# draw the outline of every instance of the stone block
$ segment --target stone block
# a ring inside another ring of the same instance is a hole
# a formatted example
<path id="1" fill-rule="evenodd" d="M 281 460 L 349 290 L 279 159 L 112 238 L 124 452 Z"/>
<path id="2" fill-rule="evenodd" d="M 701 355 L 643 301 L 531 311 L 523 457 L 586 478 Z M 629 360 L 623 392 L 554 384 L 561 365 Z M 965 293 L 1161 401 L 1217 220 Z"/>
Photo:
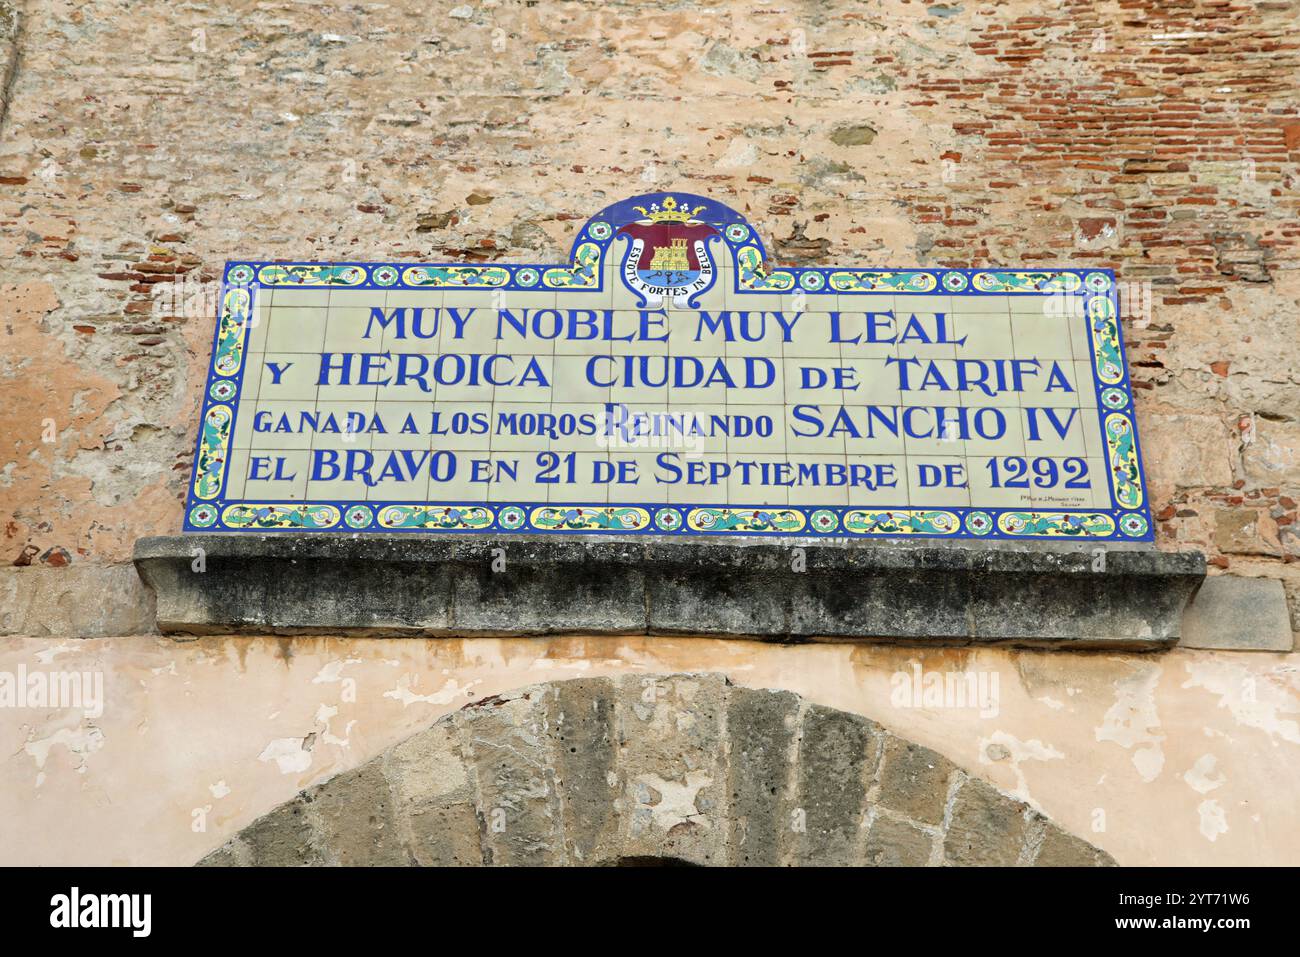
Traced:
<path id="1" fill-rule="evenodd" d="M 1220 575 L 1207 578 L 1184 613 L 1179 647 L 1249 651 L 1291 651 L 1294 641 L 1283 584 L 1275 579 Z"/>
<path id="2" fill-rule="evenodd" d="M 300 796 L 260 818 L 241 833 L 240 841 L 245 847 L 249 863 L 255 866 L 283 867 L 288 866 L 318 866 L 329 862 L 320 847 L 313 823 L 311 809 L 304 796 Z"/>
<path id="3" fill-rule="evenodd" d="M 39 566 L 0 568 L 0 635 L 14 635 L 87 638 L 149 634 L 157 632 L 154 593 L 145 586 L 135 568 L 129 565 L 75 565 L 58 568 Z"/>
<path id="4" fill-rule="evenodd" d="M 789 691 L 736 688 L 718 673 L 639 674 L 554 681 L 492 696 L 451 714 L 364 765 L 310 789 L 251 824 L 200 863 L 210 866 L 265 864 L 546 865 L 847 865 L 1035 864 L 1046 866 L 1113 863 L 1105 853 L 917 744 L 896 737 L 867 718 L 809 703 Z"/>
<path id="5" fill-rule="evenodd" d="M 954 798 L 950 821 L 944 842 L 944 856 L 949 863 L 961 866 L 1012 866 L 1018 863 L 1026 833 L 1025 805 L 1009 800 L 988 784 L 975 778 L 966 778 Z"/>
<path id="6" fill-rule="evenodd" d="M 797 696 L 789 692 L 732 687 L 728 691 L 727 725 L 730 738 L 728 783 L 731 811 L 730 831 L 731 865 L 773 866 L 782 863 L 782 849 L 791 835 L 793 800 L 791 777 L 799 701 Z"/>
<path id="7" fill-rule="evenodd" d="M 813 705 L 804 713 L 799 744 L 799 771 L 798 806 L 803 818 L 801 831 L 797 831 L 792 842 L 797 862 L 830 865 L 858 864 L 865 802 L 865 791 L 878 766 L 881 737 L 879 726 L 860 716 Z"/>
<path id="8" fill-rule="evenodd" d="M 483 864 L 483 855 L 480 837 L 480 824 L 475 806 L 469 801 L 428 801 L 406 808 L 408 833 L 407 846 L 413 860 L 420 866 L 479 866 Z"/>
<path id="9" fill-rule="evenodd" d="M 1045 833 L 1034 862 L 1034 866 L 1047 867 L 1078 867 L 1115 866 L 1115 861 L 1108 854 L 1052 824 L 1047 822 Z"/>
<path id="10" fill-rule="evenodd" d="M 948 791 L 949 781 L 955 767 L 950 761 L 930 749 L 887 735 L 884 748 L 880 778 L 879 803 L 917 822 L 937 826 L 942 822 Z"/>
<path id="11" fill-rule="evenodd" d="M 463 730 L 462 741 L 473 764 L 478 793 L 477 810 L 487 864 L 538 866 L 563 864 L 562 815 L 557 793 L 556 770 L 549 732 L 547 690 L 534 688 L 522 694 L 485 701 L 457 715 L 457 722 Z"/>
<path id="12" fill-rule="evenodd" d="M 317 822 L 323 852 L 330 862 L 345 866 L 400 866 L 410 862 L 395 821 L 393 797 L 380 762 L 370 762 L 360 768 L 346 772 L 307 792 L 305 797 Z"/>
<path id="13" fill-rule="evenodd" d="M 618 830 L 614 802 L 618 796 L 616 768 L 615 685 L 610 678 L 583 678 L 559 683 L 551 700 L 551 726 L 554 730 L 557 772 L 563 799 L 563 813 L 566 826 L 567 854 L 573 864 L 590 864 L 605 860 L 616 843 Z"/>
<path id="14" fill-rule="evenodd" d="M 470 771 L 464 760 L 459 740 L 452 722 L 440 722 L 390 750 L 383 758 L 384 770 L 393 792 L 397 827 L 409 854 L 420 866 L 474 866 L 482 864 L 483 855 Z"/>
<path id="15" fill-rule="evenodd" d="M 482 546 L 468 544 L 461 550 L 450 584 L 455 632 L 463 634 L 644 633 L 646 625 L 642 570 L 636 562 L 628 560 L 623 546 L 567 540 L 548 545 L 523 539 L 498 541 Z M 493 550 L 501 550 L 505 565 L 500 571 L 493 569 Z"/>
<path id="16" fill-rule="evenodd" d="M 1230 485 L 1234 478 L 1232 465 L 1237 447 L 1237 440 L 1218 416 L 1179 414 L 1154 414 L 1141 416 L 1139 421 L 1152 501 L 1163 501 L 1175 488 L 1224 487 Z"/>
<path id="17" fill-rule="evenodd" d="M 870 866 L 903 867 L 917 867 L 926 866 L 930 859 L 935 839 L 932 835 L 914 824 L 894 820 L 884 816 L 877 816 L 869 828 L 864 855 L 865 863 Z"/>
<path id="18" fill-rule="evenodd" d="M 1255 420 L 1255 440 L 1243 448 L 1242 460 L 1247 478 L 1259 485 L 1276 485 L 1281 486 L 1291 484 L 1300 473 L 1300 424 L 1275 421 L 1258 416 Z"/>
<path id="19" fill-rule="evenodd" d="M 624 856 L 668 858 L 698 864 L 722 863 L 727 833 L 722 817 L 725 799 L 726 777 L 724 737 L 724 678 L 717 674 L 648 677 L 629 675 L 618 679 L 617 729 L 619 742 L 618 765 L 623 830 L 621 844 Z"/>
<path id="20" fill-rule="evenodd" d="M 1265 509 L 1235 508 L 1219 512 L 1216 516 L 1214 538 L 1216 546 L 1225 554 L 1282 557 L 1283 551 L 1276 522 Z"/>
<path id="21" fill-rule="evenodd" d="M 657 571 L 646 578 L 647 630 L 659 634 L 716 634 L 758 636 L 784 635 L 788 632 L 789 549 L 738 547 L 727 549 L 713 543 L 696 541 L 683 543 L 653 543 L 647 546 L 647 557 Z"/>

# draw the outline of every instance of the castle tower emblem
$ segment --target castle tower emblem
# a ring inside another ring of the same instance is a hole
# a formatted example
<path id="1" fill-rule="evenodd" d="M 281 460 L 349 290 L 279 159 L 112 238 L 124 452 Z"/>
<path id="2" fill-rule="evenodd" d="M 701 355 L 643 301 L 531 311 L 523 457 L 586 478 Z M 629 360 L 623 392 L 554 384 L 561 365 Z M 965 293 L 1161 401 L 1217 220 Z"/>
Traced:
<path id="1" fill-rule="evenodd" d="M 622 278 L 626 285 L 644 297 L 648 308 L 663 308 L 666 299 L 678 308 L 687 308 L 693 298 L 710 287 L 716 276 L 716 268 L 708 250 L 709 240 L 720 235 L 715 228 L 697 218 L 707 207 L 680 205 L 674 197 L 668 196 L 659 202 L 633 207 L 642 216 L 618 229 L 617 235 L 627 238 L 628 246 L 621 268 Z"/>

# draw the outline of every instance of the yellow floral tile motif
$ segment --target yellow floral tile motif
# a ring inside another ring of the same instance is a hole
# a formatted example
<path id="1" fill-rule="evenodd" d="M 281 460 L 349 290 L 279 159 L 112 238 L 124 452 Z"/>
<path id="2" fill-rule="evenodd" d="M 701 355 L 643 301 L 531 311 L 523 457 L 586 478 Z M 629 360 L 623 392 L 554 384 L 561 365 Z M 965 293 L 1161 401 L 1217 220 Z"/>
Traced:
<path id="1" fill-rule="evenodd" d="M 206 411 L 200 431 L 200 439 L 195 468 L 194 489 L 195 498 L 208 501 L 218 496 L 222 487 L 233 415 L 230 407 L 225 405 L 213 405 Z"/>
<path id="2" fill-rule="evenodd" d="M 1113 301 L 1107 296 L 1097 296 L 1088 300 L 1086 312 L 1092 337 L 1096 373 L 1101 382 L 1111 385 L 1121 382 L 1125 376 L 1121 356 L 1118 322 Z"/>
<path id="3" fill-rule="evenodd" d="M 793 289 L 795 282 L 794 274 L 786 270 L 767 271 L 762 251 L 755 246 L 745 246 L 735 252 L 737 275 L 737 287 L 744 291 L 784 292 Z"/>
<path id="4" fill-rule="evenodd" d="M 831 288 L 837 292 L 911 292 L 916 293 L 933 291 L 938 285 L 938 280 L 932 273 L 917 271 L 839 270 L 831 273 L 829 279 Z"/>
<path id="5" fill-rule="evenodd" d="M 753 509 L 707 508 L 694 508 L 687 515 L 687 526 L 696 531 L 721 532 L 746 532 L 750 533 L 795 532 L 803 529 L 807 521 L 804 511 L 779 507 L 762 507 Z"/>
<path id="6" fill-rule="evenodd" d="M 494 513 L 489 507 L 475 504 L 459 505 L 394 505 L 381 508 L 376 517 L 379 526 L 386 529 L 470 530 L 482 530 L 491 525 L 494 519 Z"/>
<path id="7" fill-rule="evenodd" d="M 1072 293 L 1082 288 L 1083 280 L 1077 273 L 1060 271 L 989 271 L 976 273 L 972 280 L 972 286 L 980 292 L 1015 294 Z"/>
<path id="8" fill-rule="evenodd" d="M 881 510 L 851 509 L 844 514 L 844 528 L 850 533 L 862 535 L 905 535 L 914 534 L 937 535 L 949 535 L 957 533 L 961 528 L 961 521 L 955 513 L 941 510 Z"/>
<path id="9" fill-rule="evenodd" d="M 1097 512 L 1088 513 L 1060 512 L 1011 511 L 1002 513 L 998 521 L 998 528 L 1006 534 L 1017 537 L 1109 537 L 1115 532 L 1115 522 L 1108 514 Z"/>
<path id="10" fill-rule="evenodd" d="M 1131 509 L 1140 506 L 1143 500 L 1132 421 L 1125 415 L 1116 413 L 1106 416 L 1105 429 L 1109 458 L 1111 481 L 1115 499 L 1122 507 Z"/>
<path id="11" fill-rule="evenodd" d="M 547 270 L 543 273 L 542 282 L 545 287 L 559 289 L 593 289 L 599 287 L 602 258 L 601 248 L 593 243 L 584 243 L 579 246 L 575 254 L 573 266 L 566 268 L 556 268 Z"/>
<path id="12" fill-rule="evenodd" d="M 331 528 L 339 524 L 341 512 L 336 506 L 321 504 L 299 503 L 277 504 L 237 503 L 227 507 L 222 514 L 222 521 L 226 526 L 236 529 L 292 529 L 317 530 Z"/>
<path id="13" fill-rule="evenodd" d="M 617 531 L 631 531 L 647 528 L 650 522 L 650 515 L 646 509 L 635 507 L 603 506 L 547 506 L 534 509 L 529 518 L 534 527 L 543 530 L 563 530 L 586 531 L 600 530 Z"/>
<path id="14" fill-rule="evenodd" d="M 273 287 L 288 286 L 311 288 L 338 286 L 348 287 L 361 285 L 367 278 L 367 270 L 359 265 L 305 264 L 274 264 L 263 266 L 258 273 L 258 281 L 261 285 Z"/>
<path id="15" fill-rule="evenodd" d="M 221 314 L 218 321 L 218 330 L 212 370 L 219 376 L 232 376 L 241 370 L 244 351 L 247 322 L 251 308 L 251 294 L 246 288 L 234 288 L 228 290 L 223 297 Z"/>
<path id="16" fill-rule="evenodd" d="M 421 265 L 407 268 L 402 275 L 403 282 L 411 287 L 446 288 L 503 288 L 510 282 L 510 273 L 507 269 L 495 266 Z"/>

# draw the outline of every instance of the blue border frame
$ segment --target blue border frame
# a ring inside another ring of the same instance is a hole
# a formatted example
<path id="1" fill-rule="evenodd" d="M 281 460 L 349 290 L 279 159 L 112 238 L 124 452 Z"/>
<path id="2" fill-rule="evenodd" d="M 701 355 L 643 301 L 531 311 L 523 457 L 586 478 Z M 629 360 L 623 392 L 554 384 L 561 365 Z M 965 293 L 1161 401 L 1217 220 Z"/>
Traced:
<path id="1" fill-rule="evenodd" d="M 214 339 L 184 517 L 184 531 L 411 532 L 434 531 L 523 533 L 700 535 L 733 534 L 770 537 L 897 538 L 1152 542 L 1154 537 L 1119 316 L 1118 292 L 1113 271 L 1102 269 L 957 269 L 828 267 L 769 268 L 761 238 L 744 217 L 713 199 L 676 192 L 632 197 L 605 208 L 586 223 L 575 239 L 569 264 L 453 264 L 261 261 L 227 261 L 223 274 Z M 758 506 L 633 503 L 254 501 L 224 499 L 230 437 L 234 434 L 243 382 L 246 318 L 254 312 L 259 288 L 374 290 L 413 289 L 587 293 L 605 292 L 604 269 L 620 223 L 639 218 L 636 210 L 671 196 L 708 209 L 699 219 L 718 228 L 731 266 L 721 265 L 714 276 L 733 277 L 731 295 L 832 295 L 1066 296 L 1079 300 L 1093 352 L 1093 378 L 1104 459 L 1112 464 L 1106 424 L 1116 415 L 1128 422 L 1139 504 L 1126 506 L 1118 501 L 1115 481 L 1107 477 L 1111 507 L 1065 509 L 885 506 Z M 416 526 L 379 525 L 380 510 L 395 507 L 444 511 Z M 1006 516 L 1052 516 L 1058 527 L 1010 532 L 1002 527 Z M 213 456 L 206 424 L 215 409 L 227 418 L 219 463 Z M 844 520 L 848 514 L 893 515 L 895 519 L 850 529 Z M 568 513 L 560 523 L 537 527 L 532 514 L 544 508 Z M 227 524 L 230 509 L 263 511 L 246 524 Z M 1106 516 L 1113 527 L 1109 531 L 1087 530 L 1084 516 Z M 215 478 L 216 495 L 199 495 L 201 477 Z M 1102 382 L 1099 368 L 1113 369 L 1114 381 Z M 785 514 L 797 517 L 798 528 L 780 521 Z M 956 523 L 952 530 L 936 528 L 935 521 Z M 619 512 L 631 518 L 634 528 L 621 524 Z"/>

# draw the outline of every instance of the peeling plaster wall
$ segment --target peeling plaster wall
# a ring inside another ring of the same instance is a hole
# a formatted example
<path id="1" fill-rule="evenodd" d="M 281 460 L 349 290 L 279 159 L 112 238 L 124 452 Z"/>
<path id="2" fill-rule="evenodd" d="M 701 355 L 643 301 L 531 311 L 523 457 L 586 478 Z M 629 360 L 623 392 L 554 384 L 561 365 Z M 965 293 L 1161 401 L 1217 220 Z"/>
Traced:
<path id="1" fill-rule="evenodd" d="M 740 686 L 789 689 L 821 704 L 867 716 L 971 770 L 1127 864 L 1289 864 L 1300 854 L 1300 819 L 1294 809 L 1300 786 L 1300 679 L 1294 655 L 1177 651 L 1157 656 L 777 645 L 718 640 L 597 638 L 436 640 L 208 639 L 179 645 L 166 639 L 134 638 L 60 642 L 8 638 L 0 648 L 0 671 L 48 668 L 103 671 L 107 706 L 93 721 L 67 711 L 28 710 L 0 725 L 0 864 L 189 864 L 298 791 L 358 765 L 471 701 L 536 682 L 579 676 L 721 670 Z M 985 695 L 936 707 L 903 686 L 920 668 L 921 674 L 974 673 Z"/>
<path id="2" fill-rule="evenodd" d="M 764 646 L 696 640 L 363 642 L 216 640 L 180 645 L 150 637 L 151 601 L 127 561 L 135 538 L 178 530 L 213 322 L 204 292 L 226 258 L 562 260 L 577 223 L 614 198 L 659 187 L 715 195 L 747 214 L 782 264 L 1097 264 L 1140 286 L 1124 323 L 1160 547 L 1203 549 L 1216 572 L 1281 579 L 1300 630 L 1300 343 L 1296 163 L 1300 156 L 1296 0 L 1249 4 L 998 0 L 930 5 L 902 0 L 763 8 L 726 1 L 650 8 L 624 3 L 319 4 L 278 1 L 187 8 L 152 0 L 0 0 L 0 635 L 0 664 L 102 670 L 109 706 L 93 723 L 61 711 L 0 709 L 0 862 L 189 862 L 306 783 L 359 763 L 465 700 L 560 674 L 718 668 L 742 683 L 785 688 L 895 726 L 1043 808 L 1126 863 L 1296 862 L 1296 655 L 1179 652 L 1151 657 Z M 938 671 L 970 667 L 1000 682 L 1001 713 L 890 708 L 890 677 L 914 657 Z M 190 831 L 192 811 L 206 808 L 207 831 Z M 1093 832 L 1094 808 L 1105 810 L 1106 831 Z"/>

